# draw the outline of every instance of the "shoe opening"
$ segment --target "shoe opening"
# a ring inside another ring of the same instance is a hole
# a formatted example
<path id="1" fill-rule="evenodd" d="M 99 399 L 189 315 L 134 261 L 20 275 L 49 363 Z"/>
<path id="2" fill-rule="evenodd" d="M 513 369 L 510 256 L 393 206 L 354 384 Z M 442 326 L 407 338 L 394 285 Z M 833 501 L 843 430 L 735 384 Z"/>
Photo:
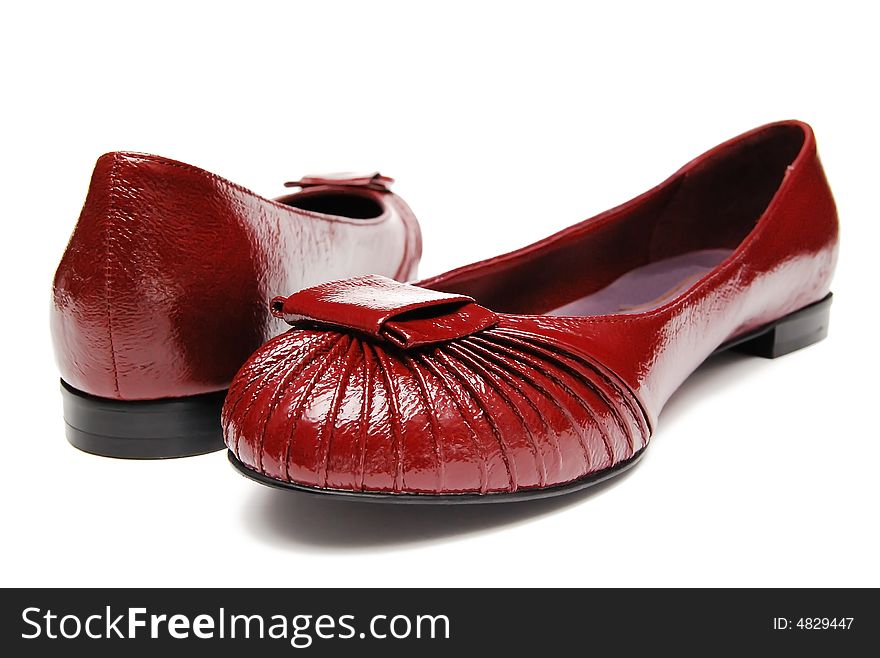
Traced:
<path id="1" fill-rule="evenodd" d="M 710 153 L 647 196 L 567 232 L 564 238 L 535 250 L 523 250 L 437 282 L 438 290 L 472 296 L 482 305 L 500 312 L 527 314 L 593 315 L 642 312 L 659 306 L 688 289 L 728 257 L 751 232 L 778 191 L 788 171 L 804 146 L 806 135 L 801 125 L 780 123 L 742 137 Z"/>
<path id="2" fill-rule="evenodd" d="M 384 210 L 381 204 L 369 197 L 354 193 L 332 192 L 308 192 L 292 195 L 280 200 L 284 204 L 307 211 L 355 219 L 373 219 L 382 215 Z"/>

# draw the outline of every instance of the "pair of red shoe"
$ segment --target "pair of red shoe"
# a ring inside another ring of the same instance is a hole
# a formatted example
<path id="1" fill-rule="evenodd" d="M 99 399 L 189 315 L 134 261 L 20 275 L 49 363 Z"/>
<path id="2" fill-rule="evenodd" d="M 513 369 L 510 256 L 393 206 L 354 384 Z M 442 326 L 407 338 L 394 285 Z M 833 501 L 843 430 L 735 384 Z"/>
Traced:
<path id="1" fill-rule="evenodd" d="M 377 175 L 309 178 L 293 183 L 300 192 L 271 201 L 197 168 L 154 156 L 115 152 L 99 159 L 83 212 L 55 278 L 52 333 L 61 370 L 67 435 L 72 444 L 90 452 L 121 457 L 171 457 L 202 453 L 228 445 L 231 463 L 251 478 L 273 486 L 394 502 L 483 502 L 522 499 L 573 491 L 619 473 L 642 456 L 662 406 L 687 376 L 712 353 L 731 348 L 773 358 L 816 342 L 826 335 L 838 238 L 837 215 L 809 126 L 792 121 L 768 125 L 735 138 L 689 163 L 668 180 L 631 201 L 519 250 L 411 284 L 421 252 L 418 224 L 406 204 L 388 190 L 390 179 Z M 281 319 L 294 327 L 281 334 Z"/>

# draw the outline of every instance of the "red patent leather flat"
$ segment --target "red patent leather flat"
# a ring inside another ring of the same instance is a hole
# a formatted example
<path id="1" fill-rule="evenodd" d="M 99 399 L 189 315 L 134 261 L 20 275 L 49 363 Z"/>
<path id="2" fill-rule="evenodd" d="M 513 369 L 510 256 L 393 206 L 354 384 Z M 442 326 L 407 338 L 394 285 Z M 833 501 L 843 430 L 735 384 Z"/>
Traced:
<path id="1" fill-rule="evenodd" d="M 657 187 L 627 203 L 522 249 L 407 286 L 376 275 L 328 283 L 274 301 L 273 311 L 295 327 L 258 349 L 233 380 L 221 417 L 231 462 L 245 475 L 272 486 L 379 501 L 440 503 L 520 500 L 575 491 L 622 472 L 642 457 L 663 404 L 692 371 L 713 352 L 730 348 L 774 358 L 818 341 L 826 335 L 830 302 L 829 287 L 836 260 L 838 227 L 834 203 L 817 156 L 812 130 L 801 122 L 782 122 L 758 128 L 704 154 Z"/>
<path id="2" fill-rule="evenodd" d="M 198 454 L 223 448 L 218 415 L 230 379 L 255 349 L 286 326 L 269 314 L 265 301 L 279 290 L 295 290 L 331 279 L 373 272 L 403 280 L 414 277 L 421 250 L 419 228 L 405 202 L 387 190 L 392 180 L 377 174 L 310 177 L 287 185 L 301 190 L 272 201 L 198 168 L 161 157 L 132 153 L 109 153 L 98 160 L 83 210 L 54 279 L 51 331 L 61 375 L 67 438 L 73 445 L 89 452 L 116 457 L 153 458 Z"/>

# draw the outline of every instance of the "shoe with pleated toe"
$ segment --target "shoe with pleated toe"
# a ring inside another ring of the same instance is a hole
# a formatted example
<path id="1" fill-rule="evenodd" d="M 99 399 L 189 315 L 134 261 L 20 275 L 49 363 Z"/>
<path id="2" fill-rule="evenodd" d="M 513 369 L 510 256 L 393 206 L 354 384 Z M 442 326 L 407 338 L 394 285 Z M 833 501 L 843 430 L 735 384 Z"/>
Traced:
<path id="1" fill-rule="evenodd" d="M 530 246 L 409 285 L 373 275 L 325 283 L 272 301 L 272 312 L 293 327 L 256 351 L 233 380 L 221 416 L 230 461 L 241 473 L 263 484 L 308 493 L 379 502 L 453 504 L 515 501 L 574 492 L 630 469 L 644 454 L 664 403 L 708 356 L 728 349 L 774 358 L 820 341 L 827 332 L 838 237 L 836 208 L 816 152 L 813 131 L 804 123 L 788 121 L 763 126 L 714 148 L 647 193 Z"/>

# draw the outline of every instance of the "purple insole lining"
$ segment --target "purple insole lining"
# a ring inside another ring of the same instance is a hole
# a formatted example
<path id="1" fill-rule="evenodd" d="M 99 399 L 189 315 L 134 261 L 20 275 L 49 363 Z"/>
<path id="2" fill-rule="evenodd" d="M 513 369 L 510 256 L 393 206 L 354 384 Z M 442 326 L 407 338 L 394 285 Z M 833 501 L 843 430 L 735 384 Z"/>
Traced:
<path id="1" fill-rule="evenodd" d="M 551 311 L 546 315 L 565 316 L 587 316 L 644 312 L 660 306 L 676 294 L 685 290 L 728 257 L 733 251 L 728 249 L 714 249 L 691 252 L 652 263 L 632 270 L 621 276 L 604 288 Z"/>

